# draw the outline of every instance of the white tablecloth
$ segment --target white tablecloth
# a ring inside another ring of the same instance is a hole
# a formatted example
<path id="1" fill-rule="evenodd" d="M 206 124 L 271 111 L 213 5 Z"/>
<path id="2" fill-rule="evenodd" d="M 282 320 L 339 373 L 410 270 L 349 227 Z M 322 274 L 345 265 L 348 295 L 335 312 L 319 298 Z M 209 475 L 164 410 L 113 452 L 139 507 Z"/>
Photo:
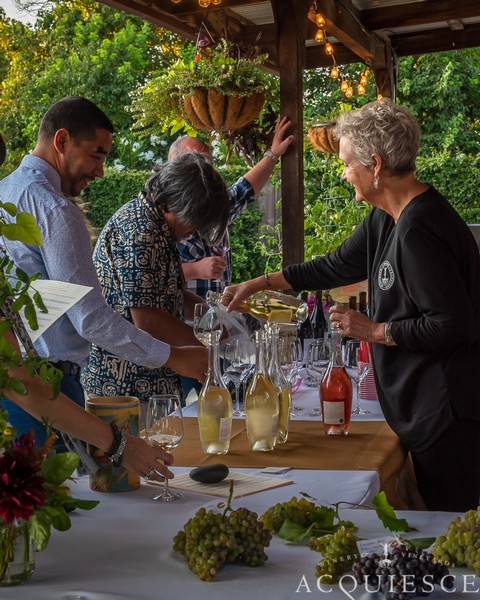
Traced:
<path id="1" fill-rule="evenodd" d="M 151 496 L 158 489 L 144 484 L 137 491 L 113 494 L 100 494 L 89 491 L 88 478 L 82 478 L 73 488 L 74 496 L 101 499 L 101 504 L 90 512 L 78 511 L 72 514 L 72 529 L 67 532 L 55 532 L 47 549 L 36 555 L 37 570 L 30 581 L 22 586 L 0 589 L 0 598 L 7 600 L 139 600 L 281 600 L 324 598 L 328 600 L 373 598 L 360 588 L 350 592 L 352 581 L 344 582 L 349 596 L 336 585 L 328 595 L 316 588 L 315 565 L 321 556 L 305 547 L 287 545 L 275 537 L 267 551 L 269 559 L 265 566 L 256 569 L 240 565 L 227 565 L 213 583 L 201 582 L 188 568 L 182 557 L 172 551 L 172 538 L 200 505 L 216 503 L 212 497 L 190 493 L 176 503 L 166 504 L 152 501 Z M 373 475 L 363 472 L 339 472 L 291 471 L 283 476 L 295 479 L 295 484 L 242 498 L 237 501 L 237 506 L 245 506 L 260 513 L 276 502 L 286 500 L 304 490 L 323 502 L 344 500 L 363 501 L 376 491 Z M 454 515 L 450 513 L 412 513 L 398 513 L 406 517 L 411 525 L 417 528 L 416 537 L 441 534 Z M 354 521 L 359 527 L 359 535 L 364 538 L 375 538 L 386 534 L 373 511 L 341 509 L 341 515 Z M 450 594 L 439 591 L 429 596 L 433 600 L 469 598 L 463 591 L 460 574 L 457 578 L 458 591 Z M 478 580 L 475 589 L 480 589 Z"/>

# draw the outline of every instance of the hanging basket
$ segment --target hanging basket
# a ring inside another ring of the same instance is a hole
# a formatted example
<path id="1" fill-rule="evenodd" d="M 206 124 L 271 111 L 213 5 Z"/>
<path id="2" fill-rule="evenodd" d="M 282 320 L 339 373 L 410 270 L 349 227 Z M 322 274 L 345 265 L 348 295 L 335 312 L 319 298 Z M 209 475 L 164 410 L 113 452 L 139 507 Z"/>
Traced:
<path id="1" fill-rule="evenodd" d="M 325 123 L 321 123 L 308 128 L 308 136 L 310 141 L 314 147 L 325 153 L 338 153 L 339 149 L 339 142 L 334 136 L 333 131 L 335 124 L 334 122 L 329 122 Z"/>
<path id="2" fill-rule="evenodd" d="M 261 93 L 255 93 L 249 96 L 235 96 L 222 94 L 212 89 L 202 88 L 196 88 L 192 96 L 185 96 L 183 101 L 185 116 L 196 129 L 211 131 L 229 131 L 242 128 L 257 118 L 265 101 L 265 96 Z"/>

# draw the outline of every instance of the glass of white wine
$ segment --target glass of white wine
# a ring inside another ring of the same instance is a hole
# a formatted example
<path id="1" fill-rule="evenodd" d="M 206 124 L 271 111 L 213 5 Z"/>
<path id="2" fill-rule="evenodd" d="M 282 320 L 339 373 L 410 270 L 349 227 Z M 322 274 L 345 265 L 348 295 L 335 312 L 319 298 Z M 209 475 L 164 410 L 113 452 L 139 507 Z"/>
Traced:
<path id="1" fill-rule="evenodd" d="M 354 383 L 356 396 L 356 404 L 351 413 L 355 415 L 370 414 L 370 411 L 360 408 L 359 383 L 365 379 L 371 367 L 371 363 L 362 362 L 360 359 L 360 340 L 350 340 L 346 343 L 344 360 L 346 371 Z"/>
<path id="2" fill-rule="evenodd" d="M 222 329 L 222 325 L 219 308 L 215 304 L 201 303 L 197 303 L 194 308 L 193 330 L 195 336 L 204 346 L 208 346 L 208 341 L 213 334 L 221 335 Z"/>
<path id="3" fill-rule="evenodd" d="M 149 398 L 146 419 L 146 437 L 151 444 L 159 447 L 169 452 L 173 449 L 178 446 L 184 435 L 184 428 L 182 410 L 180 399 L 177 395 L 154 395 Z M 164 488 L 162 492 L 153 496 L 153 499 L 168 502 L 176 500 L 182 497 L 182 495 L 169 490 L 168 478 L 165 478 Z"/>

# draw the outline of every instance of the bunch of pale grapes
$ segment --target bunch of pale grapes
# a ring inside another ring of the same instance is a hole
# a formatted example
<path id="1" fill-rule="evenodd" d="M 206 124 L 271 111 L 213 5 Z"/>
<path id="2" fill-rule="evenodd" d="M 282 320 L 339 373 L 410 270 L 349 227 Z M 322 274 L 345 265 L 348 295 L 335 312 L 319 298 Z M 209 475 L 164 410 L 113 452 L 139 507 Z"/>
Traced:
<path id="1" fill-rule="evenodd" d="M 387 600 L 406 600 L 418 596 L 428 596 L 433 589 L 435 584 L 441 585 L 443 592 L 453 587 L 453 577 L 449 575 L 448 566 L 435 561 L 433 554 L 412 548 L 408 548 L 403 544 L 396 548 L 392 549 L 387 559 L 374 554 L 355 563 L 352 568 L 358 584 L 364 584 L 370 593 L 381 591 Z"/>
<path id="2" fill-rule="evenodd" d="M 271 534 L 259 520 L 257 514 L 245 508 L 230 511 L 224 514 L 200 508 L 195 515 L 185 524 L 183 529 L 176 534 L 173 541 L 173 549 L 180 552 L 185 558 L 191 571 L 198 575 L 202 581 L 212 581 L 225 564 L 239 561 L 251 566 L 262 566 L 268 558 L 264 550 L 270 544 Z"/>
<path id="3" fill-rule="evenodd" d="M 463 519 L 456 517 L 448 526 L 447 530 L 444 535 L 437 538 L 432 551 L 436 559 L 447 564 L 458 566 L 465 566 L 474 570 L 477 576 L 480 575 L 480 506 L 475 510 L 467 511 Z"/>
<path id="4" fill-rule="evenodd" d="M 324 576 L 326 577 L 326 583 L 334 583 L 338 581 L 343 574 L 351 569 L 354 562 L 359 559 L 359 555 L 356 543 L 358 539 L 354 534 L 352 529 L 342 527 L 335 532 L 336 533 L 324 535 L 320 537 L 312 537 L 310 540 L 310 547 L 314 550 L 322 554 L 322 559 L 317 564 L 315 574 L 317 578 Z"/>
<path id="5" fill-rule="evenodd" d="M 260 518 L 264 525 L 274 533 L 278 533 L 284 522 L 287 519 L 298 525 L 306 527 L 310 526 L 313 521 L 312 513 L 318 508 L 315 504 L 303 498 L 299 499 L 293 496 L 289 501 L 276 504 L 265 511 Z"/>

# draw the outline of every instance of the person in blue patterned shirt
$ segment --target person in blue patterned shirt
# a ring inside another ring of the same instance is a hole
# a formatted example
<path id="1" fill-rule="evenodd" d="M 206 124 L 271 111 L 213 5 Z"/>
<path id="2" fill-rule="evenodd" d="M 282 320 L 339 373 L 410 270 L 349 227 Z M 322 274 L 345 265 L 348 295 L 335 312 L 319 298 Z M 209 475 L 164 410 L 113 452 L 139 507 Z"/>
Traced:
<path id="1" fill-rule="evenodd" d="M 202 154 L 190 153 L 162 165 L 147 181 L 145 187 L 135 198 L 121 207 L 109 220 L 99 236 L 93 256 L 98 278 L 106 301 L 128 321 L 166 343 L 178 345 L 200 345 L 192 330 L 185 322 L 185 318 L 192 318 L 195 304 L 203 300 L 184 288 L 184 280 L 179 257 L 175 242 L 197 230 L 213 244 L 223 234 L 228 222 L 228 195 L 222 178 Z M 176 394 L 182 396 L 179 375 L 168 368 L 150 368 L 130 362 L 93 343 L 87 368 L 82 369 L 81 382 L 87 394 L 103 396 L 120 395 L 135 396 L 144 404 L 152 394 Z"/>
<path id="2" fill-rule="evenodd" d="M 226 286 L 231 284 L 231 268 L 229 251 L 223 256 L 216 255 L 216 248 L 196 231 L 192 236 L 176 243 L 182 263 L 182 267 L 188 289 L 205 299 L 208 290 L 221 292 Z M 294 139 L 293 135 L 286 135 L 292 122 L 286 117 L 278 119 L 271 148 L 265 152 L 264 157 L 249 171 L 233 185 L 227 188 L 230 201 L 229 225 L 251 204 L 270 178 L 275 165 Z M 207 144 L 196 138 L 184 136 L 174 141 L 169 149 L 168 160 L 171 160 L 183 154 L 194 152 L 206 155 L 212 160 L 211 151 Z"/>

